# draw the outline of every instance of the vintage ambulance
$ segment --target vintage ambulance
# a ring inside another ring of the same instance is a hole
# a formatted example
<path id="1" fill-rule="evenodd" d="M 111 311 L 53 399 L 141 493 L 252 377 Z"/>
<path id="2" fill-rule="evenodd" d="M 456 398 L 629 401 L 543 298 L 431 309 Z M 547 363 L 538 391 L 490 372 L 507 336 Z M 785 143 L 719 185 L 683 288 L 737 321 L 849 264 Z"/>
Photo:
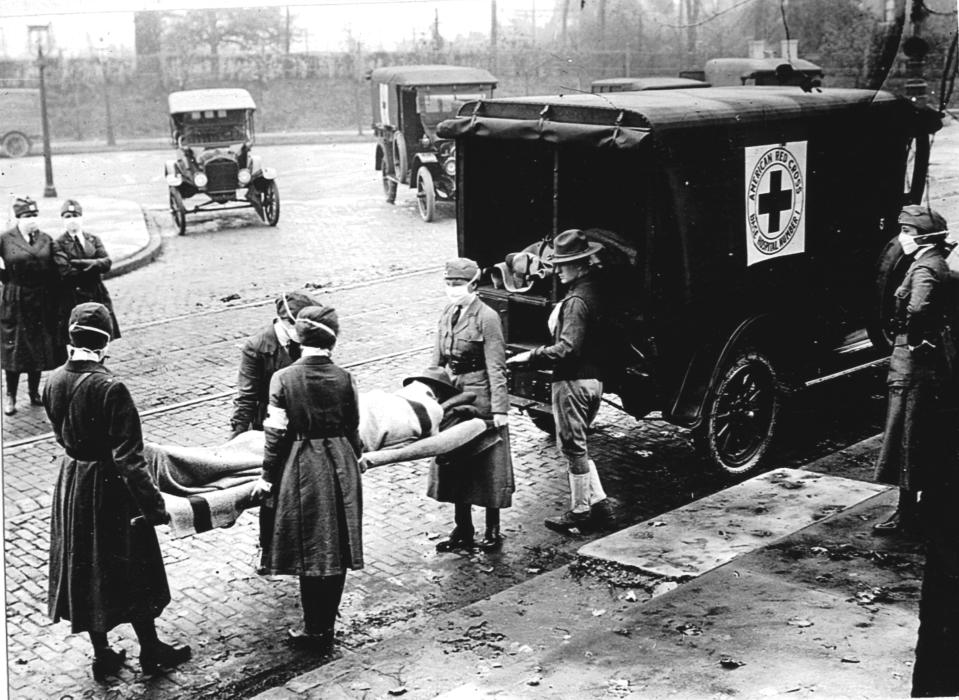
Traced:
<path id="1" fill-rule="evenodd" d="M 708 460 L 729 474 L 744 475 L 761 468 L 779 427 L 783 398 L 793 390 L 882 361 L 889 351 L 881 310 L 888 305 L 901 250 L 886 244 L 898 233 L 897 214 L 903 203 L 919 201 L 925 178 L 930 133 L 939 127 L 939 117 L 885 91 L 754 86 L 509 98 L 471 102 L 439 127 L 439 134 L 456 140 L 458 248 L 489 271 L 479 293 L 501 315 L 509 348 L 514 352 L 549 341 L 545 320 L 563 290 L 539 263 L 557 232 L 577 227 L 604 245 L 599 276 L 607 288 L 608 368 L 606 392 L 617 394 L 624 409 L 636 417 L 659 410 L 665 419 L 692 428 Z M 549 372 L 519 368 L 510 377 L 511 400 L 545 430 L 551 428 Z"/>

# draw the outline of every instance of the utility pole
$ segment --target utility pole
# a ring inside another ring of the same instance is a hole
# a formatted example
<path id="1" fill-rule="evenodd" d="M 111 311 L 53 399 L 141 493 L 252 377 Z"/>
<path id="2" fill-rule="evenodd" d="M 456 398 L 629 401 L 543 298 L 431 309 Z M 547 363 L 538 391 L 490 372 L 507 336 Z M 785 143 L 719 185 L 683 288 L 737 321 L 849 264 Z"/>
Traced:
<path id="1" fill-rule="evenodd" d="M 291 48 L 291 19 L 289 6 L 285 6 L 285 54 L 289 56 Z"/>
<path id="2" fill-rule="evenodd" d="M 45 82 L 45 70 L 47 63 L 43 53 L 42 43 L 38 40 L 37 49 L 37 64 L 39 71 L 39 79 L 41 103 L 41 110 L 45 180 L 44 197 L 53 198 L 58 196 L 53 181 L 48 113 L 47 106 L 47 96 Z"/>
<path id="3" fill-rule="evenodd" d="M 925 107 L 928 99 L 927 90 L 927 83 L 924 76 L 924 70 L 925 58 L 929 49 L 928 43 L 921 36 L 925 20 L 929 14 L 922 0 L 912 0 L 909 18 L 912 29 L 911 36 L 904 41 L 902 46 L 903 52 L 907 57 L 905 89 L 905 94 L 917 107 Z"/>
<path id="4" fill-rule="evenodd" d="M 112 108 L 110 90 L 108 64 L 108 59 L 105 61 L 98 57 L 101 69 L 103 85 L 103 94 L 105 111 L 107 144 L 112 147 L 116 145 L 113 120 L 112 115 Z"/>
<path id="5" fill-rule="evenodd" d="M 497 19 L 496 0 L 491 0 L 491 17 L 490 40 L 490 70 L 495 75 L 497 71 Z"/>

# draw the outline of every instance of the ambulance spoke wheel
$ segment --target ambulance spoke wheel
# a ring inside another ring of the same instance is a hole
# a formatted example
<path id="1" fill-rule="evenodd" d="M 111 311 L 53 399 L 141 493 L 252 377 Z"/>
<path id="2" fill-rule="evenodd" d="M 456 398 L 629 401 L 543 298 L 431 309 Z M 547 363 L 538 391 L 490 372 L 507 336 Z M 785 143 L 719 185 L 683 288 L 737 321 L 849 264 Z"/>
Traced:
<path id="1" fill-rule="evenodd" d="M 272 179 L 262 193 L 262 200 L 263 216 L 264 222 L 271 226 L 276 226 L 279 220 L 280 214 L 280 200 L 277 183 Z"/>
<path id="2" fill-rule="evenodd" d="M 381 160 L 382 184 L 385 200 L 389 204 L 395 203 L 398 186 L 396 178 L 395 167 L 391 157 L 380 148 L 379 153 Z"/>
<path id="3" fill-rule="evenodd" d="M 432 222 L 435 217 L 435 201 L 436 197 L 434 181 L 431 173 L 425 166 L 419 169 L 417 176 L 417 202 L 419 213 L 424 222 Z"/>
<path id="4" fill-rule="evenodd" d="M 699 446 L 712 466 L 724 473 L 738 477 L 756 472 L 761 468 L 773 442 L 780 415 L 783 394 L 775 368 L 767 355 L 755 349 L 748 349 L 739 352 L 727 365 L 708 406 L 699 438 Z"/>

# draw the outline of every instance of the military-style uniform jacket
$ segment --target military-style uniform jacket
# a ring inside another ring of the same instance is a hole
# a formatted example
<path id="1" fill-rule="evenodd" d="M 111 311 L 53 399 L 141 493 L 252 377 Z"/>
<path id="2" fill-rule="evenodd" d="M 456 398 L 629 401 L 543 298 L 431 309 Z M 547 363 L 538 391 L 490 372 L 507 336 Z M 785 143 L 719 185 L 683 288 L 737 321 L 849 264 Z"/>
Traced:
<path id="1" fill-rule="evenodd" d="M 554 381 L 584 379 L 604 379 L 603 361 L 605 340 L 601 327 L 603 309 L 600 295 L 595 281 L 588 275 L 572 282 L 561 304 L 561 308 L 553 333 L 553 344 L 536 348 L 532 351 L 531 364 L 552 367 Z"/>
<path id="2" fill-rule="evenodd" d="M 357 458 L 360 454 L 358 398 L 351 375 L 324 356 L 306 356 L 274 374 L 270 385 L 269 416 L 264 422 L 265 440 L 263 479 L 271 483 L 275 518 L 270 533 L 262 533 L 263 549 L 260 574 L 271 575 L 330 576 L 363 567 L 362 526 L 362 486 Z"/>
<path id="3" fill-rule="evenodd" d="M 49 570 L 49 616 L 55 621 L 68 618 L 73 632 L 95 631 L 106 632 L 119 624 L 158 616 L 171 599 L 154 525 L 167 521 L 163 500 L 144 460 L 140 418 L 127 388 L 100 363 L 91 361 L 70 361 L 49 376 L 43 390 L 43 403 L 58 441 L 65 449 L 52 503 Z M 143 515 L 146 521 L 131 526 L 131 519 Z"/>
<path id="4" fill-rule="evenodd" d="M 110 296 L 102 280 L 102 276 L 112 268 L 112 262 L 98 236 L 82 231 L 79 240 L 66 231 L 54 241 L 54 262 L 61 280 L 62 292 L 63 318 L 68 319 L 73 306 L 86 302 L 94 302 L 102 304 L 109 310 L 113 324 L 113 340 L 120 338 L 120 331 Z M 68 332 L 64 326 L 63 333 Z"/>
<path id="5" fill-rule="evenodd" d="M 509 399 L 506 377 L 505 344 L 500 317 L 478 297 L 462 308 L 455 326 L 451 322 L 457 305 L 450 305 L 442 312 L 438 325 L 432 364 L 447 368 L 454 384 L 462 390 L 477 395 L 475 405 L 482 417 L 491 418 L 493 413 L 508 413 Z M 484 507 L 501 508 L 511 506 L 511 494 L 515 491 L 508 427 L 499 428 L 499 440 L 491 447 L 477 454 L 460 455 L 434 460 L 431 464 L 427 496 L 442 502 L 465 503 Z"/>
<path id="6" fill-rule="evenodd" d="M 883 444 L 877 461 L 876 480 L 911 490 L 921 490 L 928 475 L 946 456 L 944 452 L 950 442 L 943 431 L 953 431 L 955 426 L 944 425 L 944 401 L 954 386 L 945 382 L 955 361 L 952 335 L 947 322 L 947 304 L 953 303 L 947 289 L 949 274 L 943 251 L 937 247 L 923 252 L 913 261 L 896 293 L 895 318 L 892 325 L 897 333 L 886 380 L 890 390 Z M 924 340 L 932 344 L 935 348 L 919 347 Z"/>
<path id="7" fill-rule="evenodd" d="M 270 383 L 275 372 L 290 365 L 293 361 L 286 347 L 280 344 L 272 322 L 255 335 L 247 339 L 242 347 L 237 383 L 237 390 L 231 422 L 234 431 L 261 430 L 268 406 Z"/>
<path id="8" fill-rule="evenodd" d="M 66 360 L 65 342 L 60 333 L 60 315 L 59 282 L 53 258 L 53 240 L 45 233 L 38 231 L 31 246 L 15 226 L 0 235 L 0 256 L 4 264 L 0 279 L 4 283 L 0 303 L 0 362 L 5 370 L 17 372 L 30 372 L 54 369 Z"/>

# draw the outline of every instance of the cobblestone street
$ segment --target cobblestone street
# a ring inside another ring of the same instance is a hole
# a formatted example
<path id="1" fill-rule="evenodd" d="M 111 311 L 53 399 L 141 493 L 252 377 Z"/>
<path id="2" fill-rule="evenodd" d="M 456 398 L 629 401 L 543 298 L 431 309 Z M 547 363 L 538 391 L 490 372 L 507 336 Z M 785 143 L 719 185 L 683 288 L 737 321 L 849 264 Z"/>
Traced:
<path id="1" fill-rule="evenodd" d="M 456 253 L 455 220 L 447 209 L 437 223 L 425 224 L 416 216 L 414 196 L 402 190 L 395 208 L 383 203 L 369 144 L 262 149 L 279 170 L 284 214 L 277 229 L 264 227 L 250 214 L 191 222 L 187 236 L 174 236 L 160 178 L 126 185 L 111 194 L 139 200 L 165 243 L 163 255 L 149 266 L 108 282 L 124 337 L 112 346 L 108 366 L 127 383 L 142 415 L 146 440 L 163 444 L 214 445 L 226 440 L 240 343 L 274 317 L 272 301 L 280 292 L 304 288 L 340 312 L 341 337 L 333 357 L 353 373 L 361 390 L 395 388 L 404 377 L 428 365 L 435 321 L 444 303 L 440 265 Z M 89 644 L 85 635 L 69 635 L 67 623 L 52 624 L 46 616 L 47 555 L 50 500 L 61 454 L 40 408 L 26 406 L 22 396 L 18 414 L 3 419 L 3 483 L 9 667 L 11 697 L 228 698 L 249 696 L 316 665 L 319 661 L 282 643 L 286 630 L 301 618 L 296 579 L 256 576 L 257 521 L 255 511 L 244 514 L 234 527 L 175 541 L 159 528 L 173 600 L 157 624 L 163 638 L 193 645 L 194 659 L 168 675 L 146 680 L 133 658 L 119 680 L 97 685 L 91 677 Z M 452 507 L 426 499 L 426 461 L 372 469 L 364 478 L 364 534 L 367 568 L 349 574 L 336 638 L 346 650 L 372 644 L 430 615 L 460 607 L 568 562 L 585 538 L 564 538 L 543 528 L 542 518 L 566 507 L 568 489 L 564 465 L 552 439 L 515 411 L 510 417 L 516 485 L 513 507 L 502 514 L 506 543 L 500 554 L 467 556 L 435 553 L 434 542 L 452 527 Z M 726 480 L 705 472 L 693 455 L 687 432 L 656 419 L 637 421 L 609 405 L 603 407 L 589 445 L 625 527 L 724 487 Z M 876 432 L 884 409 L 882 383 L 873 376 L 847 380 L 793 406 L 798 427 L 785 436 L 775 466 L 796 466 Z M 137 647 L 130 627 L 123 625 L 111 637 L 134 658 Z M 68 196 L 81 197 L 95 182 L 66 176 Z M 97 157 L 107 169 L 134 162 L 136 154 Z"/>

